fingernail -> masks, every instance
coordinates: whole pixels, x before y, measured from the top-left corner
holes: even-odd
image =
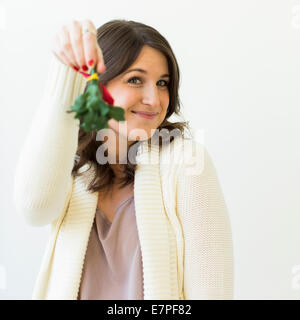
[[[77,67],[73,66],[73,69],[78,72],[79,70]]]
[[[88,67],[85,65],[84,64],[81,68],[85,71],[88,71]]]
[[[83,76],[87,78],[88,77],[91,75],[80,71],[79,71]]]
[[[94,60],[92,59],[88,61],[88,65],[91,66],[94,64]]]

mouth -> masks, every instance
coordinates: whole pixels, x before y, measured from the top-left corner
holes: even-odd
[[[154,119],[157,115],[159,113],[148,113],[140,112],[130,111],[135,114],[136,114],[136,115],[141,117],[145,119]]]

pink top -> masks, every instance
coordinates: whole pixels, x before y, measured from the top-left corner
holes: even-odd
[[[78,300],[143,300],[143,284],[142,261],[141,252],[136,223],[134,200],[134,195],[132,195],[122,202],[117,209],[112,223],[106,218],[99,208],[97,208],[95,217],[90,236],[85,258],[78,298]]]

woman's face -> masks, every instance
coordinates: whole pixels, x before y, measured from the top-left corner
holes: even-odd
[[[145,140],[150,138],[154,134],[154,130],[162,123],[166,115],[169,102],[169,91],[168,86],[169,76],[168,65],[165,56],[159,51],[148,46],[144,46],[135,62],[124,72],[107,83],[106,87],[114,99],[114,105],[123,108],[125,112],[125,122],[119,122],[114,119],[109,119],[108,126],[123,137],[127,137],[129,145],[138,140]],[[154,117],[147,119],[133,112],[148,112],[155,113]],[[145,71],[130,71],[137,68],[141,69]]]

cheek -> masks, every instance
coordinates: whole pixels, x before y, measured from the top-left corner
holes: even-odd
[[[170,100],[168,95],[167,95],[163,102],[163,110],[164,118],[167,112]]]
[[[169,104],[170,100],[169,92],[167,91],[164,96],[163,95],[162,102],[164,107],[163,107],[165,112],[166,112]]]
[[[117,106],[122,107],[125,111],[129,108],[134,104],[134,96],[127,91],[125,90],[119,90],[121,89],[115,90],[111,89],[110,92],[112,95],[114,99],[114,105]]]

